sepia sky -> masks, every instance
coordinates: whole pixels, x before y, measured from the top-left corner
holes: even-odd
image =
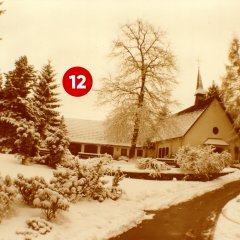
[[[93,75],[93,89],[97,89],[100,85],[100,80],[109,73],[113,73],[113,62],[107,56],[110,51],[112,41],[117,37],[120,25],[138,19],[142,19],[167,32],[171,48],[176,57],[178,69],[177,78],[179,83],[173,91],[174,98],[180,102],[179,110],[191,105],[194,101],[194,93],[196,85],[198,59],[200,59],[200,68],[204,86],[206,89],[213,80],[220,85],[227,61],[227,55],[231,39],[235,36],[240,37],[240,0],[234,0],[128,0],[6,0],[1,7],[7,10],[5,14],[0,17],[0,37],[4,40],[0,41],[0,72],[6,72],[13,69],[15,60],[22,55],[27,55],[30,63],[39,69],[50,59],[56,70],[62,107],[61,111],[65,117],[71,117],[87,119],[104,119],[110,108],[108,107],[96,108],[96,95],[94,91],[82,97],[73,97],[64,92],[61,83],[64,72],[69,68],[75,66],[81,66],[87,68]]]

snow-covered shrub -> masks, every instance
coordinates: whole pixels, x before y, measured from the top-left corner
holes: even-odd
[[[215,148],[211,146],[200,147],[188,146],[182,146],[184,147],[180,148],[176,154],[176,158],[177,162],[181,169],[190,171],[197,174],[203,174],[207,175],[213,173],[217,173],[223,170],[223,169],[231,164],[232,160],[231,154],[225,151],[224,151],[220,153],[214,152]]]
[[[114,175],[112,182],[112,186],[114,187],[118,187],[119,186],[119,182],[124,179],[124,175],[120,169],[119,167],[115,172]]]
[[[108,159],[109,161],[113,160],[113,159],[112,155],[105,153],[106,154],[102,154],[100,158],[104,159]]]
[[[26,223],[28,227],[29,228],[40,233],[40,234],[44,235],[51,231],[52,229],[52,224],[44,219],[39,217],[35,217],[37,218],[31,218],[27,220],[26,219]]]
[[[24,201],[29,205],[31,206],[33,205],[33,201],[35,197],[36,193],[39,189],[43,189],[47,187],[48,185],[43,177],[39,177],[37,176],[29,178],[25,178],[22,174],[18,174],[17,177],[17,179],[15,179],[15,184],[22,196]]]
[[[52,188],[69,200],[71,202],[75,202],[82,198],[84,195],[84,187],[86,184],[86,179],[83,177],[78,176],[74,170],[68,168],[60,167],[55,171],[53,173],[54,177],[53,178],[50,182]]]
[[[120,169],[121,168],[119,168],[115,171],[114,176],[112,180],[112,188],[111,186],[108,190],[108,197],[112,199],[112,200],[116,200],[120,198],[122,194],[122,190],[119,186],[119,182],[124,179],[124,175]]]
[[[56,213],[60,210],[64,210],[64,211],[68,210],[69,206],[67,199],[57,192],[49,188],[43,188],[45,189],[40,189],[36,192],[35,197],[33,203],[34,206],[42,209],[47,219],[50,220],[56,217]]]
[[[39,156],[41,155],[34,157],[31,159],[31,162],[38,164],[45,165],[46,164],[46,160],[47,156]]]
[[[59,164],[64,161],[65,155],[65,153],[68,149],[69,144],[69,140],[66,135],[65,131],[62,130],[64,129],[59,128],[53,133],[49,133],[48,137],[46,139],[46,143],[48,151],[49,149],[49,154],[47,154],[46,159],[46,164],[54,168],[56,168],[57,164]]]
[[[53,173],[54,177],[50,183],[52,188],[61,194],[69,200],[69,201],[74,202],[78,201],[84,197],[91,198],[102,202],[105,198],[111,198],[109,192],[112,190],[104,185],[107,183],[103,180],[103,177],[107,171],[105,165],[109,162],[109,158],[99,158],[87,160],[80,160],[76,157],[74,157],[67,163],[65,162],[62,167],[60,167]],[[114,180],[117,182],[121,180],[119,176],[119,180]]]
[[[8,175],[4,178],[3,179],[0,175],[0,223],[2,218],[2,217],[7,214],[7,213],[10,209],[13,202],[18,192],[14,185],[13,180]]]
[[[14,143],[16,148],[17,153],[22,160],[23,165],[24,164],[31,160],[31,158],[37,155],[38,153],[38,147],[40,139],[40,135],[36,131],[36,130],[32,121],[26,122],[28,121],[22,121],[19,125],[19,126],[16,130],[16,138],[17,138]]]
[[[151,170],[150,175],[154,177],[161,175],[161,172],[165,170],[170,170],[171,168],[170,166],[163,162],[159,161],[155,159],[149,158],[142,158],[137,160],[137,167],[140,169],[146,169]]]

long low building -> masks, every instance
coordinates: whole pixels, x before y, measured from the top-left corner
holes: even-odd
[[[106,153],[112,155],[114,159],[118,159],[121,156],[129,156],[130,143],[113,143],[106,139],[105,132],[104,121],[99,121],[79,119],[66,118],[65,120],[70,140],[70,151],[75,155],[89,156],[92,155],[92,156],[100,154],[104,154]],[[135,154],[135,157],[145,157],[151,155],[150,152],[153,154],[155,150],[138,145],[137,146]]]

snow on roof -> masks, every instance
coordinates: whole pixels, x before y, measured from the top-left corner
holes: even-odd
[[[71,142],[87,143],[94,144],[115,145],[126,146],[130,146],[130,143],[114,143],[107,140],[105,136],[105,130],[104,123],[103,121],[89,120],[80,119],[66,118],[65,121],[67,128],[68,134]]]
[[[202,95],[206,94],[206,91],[204,89],[197,89],[195,93],[195,95],[200,94],[204,94]]]
[[[227,142],[222,139],[209,138],[203,143],[206,145],[212,145],[225,146],[229,146],[229,144]]]
[[[176,114],[164,120],[159,123],[159,129],[158,134],[155,140],[156,141],[160,141],[169,139],[176,138],[184,136],[187,132],[197,120],[199,118],[206,108],[202,108],[195,111],[185,113],[181,114]]]

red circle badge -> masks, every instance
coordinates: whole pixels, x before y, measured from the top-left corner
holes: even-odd
[[[73,67],[67,70],[64,75],[62,81],[63,86],[66,92],[70,95],[76,97],[84,96],[85,95],[91,90],[93,82],[92,77],[89,71],[86,69],[82,67],[80,67],[76,66],[78,67]]]

